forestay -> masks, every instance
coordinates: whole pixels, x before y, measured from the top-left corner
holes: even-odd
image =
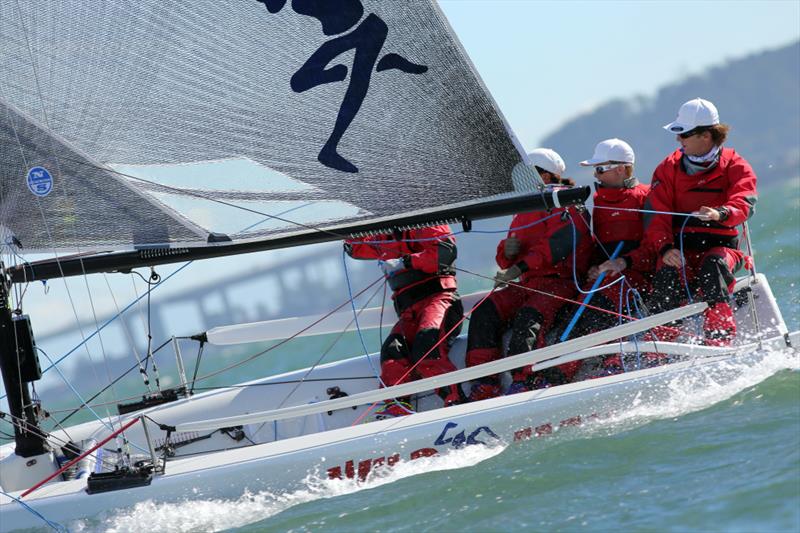
[[[104,2],[30,0],[0,3],[0,216],[6,243],[13,238],[28,251],[128,249],[161,244],[204,245],[210,231],[224,233],[234,238],[276,237],[298,229],[297,223],[322,227],[456,204],[468,205],[496,195],[535,190],[535,174],[517,167],[524,156],[438,8],[429,0],[394,2],[371,0],[232,0]]]

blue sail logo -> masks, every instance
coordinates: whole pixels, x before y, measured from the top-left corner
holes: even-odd
[[[38,197],[45,197],[51,192],[53,185],[53,178],[47,169],[38,166],[29,169],[26,179],[28,189],[35,195]]]
[[[360,0],[292,0],[292,8],[296,13],[315,18],[321,23],[323,33],[327,36],[339,35],[322,44],[294,74],[290,82],[292,90],[299,94],[324,84],[344,81],[348,74],[348,67],[342,64],[327,67],[333,60],[352,49],[354,54],[349,84],[340,107],[333,131],[318,155],[318,160],[324,165],[344,172],[357,173],[359,168],[338,153],[338,145],[360,108],[367,94],[373,69],[377,72],[394,69],[410,74],[422,74],[429,70],[427,66],[414,63],[395,53],[388,53],[379,58],[388,34],[388,25],[379,17],[372,12],[361,20],[365,10]],[[256,0],[265,5],[269,13],[278,13],[285,5],[288,0]]]

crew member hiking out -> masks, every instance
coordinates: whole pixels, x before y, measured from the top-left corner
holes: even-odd
[[[513,219],[506,238],[499,243],[495,260],[501,269],[495,277],[496,286],[502,286],[472,313],[469,326],[466,364],[468,368],[502,358],[502,337],[510,325],[511,331],[508,355],[523,353],[544,345],[545,334],[552,325],[556,313],[566,303],[562,298],[573,298],[577,292],[573,279],[572,250],[577,250],[576,263],[579,277],[585,274],[593,247],[588,220],[575,208],[558,208],[548,212],[537,212],[518,214]],[[545,378],[552,384],[562,383],[571,378],[577,365],[564,365],[546,370],[544,375],[532,372],[529,365],[513,372],[513,383],[508,393],[520,392],[544,385]],[[531,161],[548,187],[571,186],[575,182],[560,178],[565,169],[564,161],[555,151],[548,149],[537,149],[530,154]],[[470,393],[470,400],[475,401],[501,395],[499,376],[487,376],[474,383]],[[519,278],[518,282],[512,285],[505,284]]]
[[[680,147],[659,164],[654,173],[646,207],[655,211],[685,213],[690,216],[659,214],[645,216],[645,235],[641,246],[621,259],[604,263],[599,269],[615,272],[631,267],[645,269],[655,262],[656,270],[652,292],[648,300],[648,311],[655,313],[678,307],[694,293],[709,304],[704,317],[705,344],[715,346],[729,346],[736,334],[736,325],[729,301],[735,272],[743,266],[746,258],[740,250],[737,227],[751,216],[757,199],[756,176],[749,163],[732,149],[723,147],[730,126],[720,123],[717,109],[711,102],[696,97],[680,106],[677,119],[663,128],[675,134]]]
[[[460,332],[460,325],[440,344],[440,339],[462,319],[463,310],[456,284],[454,265],[457,254],[455,239],[448,225],[436,226],[397,232],[393,235],[379,235],[345,241],[345,251],[354,259],[377,259],[391,289],[395,308],[399,319],[381,346],[381,380],[385,386],[391,386],[415,379],[431,377],[456,370],[448,357],[449,347]],[[459,387],[454,385],[437,391],[447,406],[460,402],[461,396]],[[408,408],[388,399],[379,413],[389,416],[409,415]]]
[[[621,245],[620,256],[628,253],[639,246],[643,236],[643,208],[650,186],[642,184],[633,176],[635,159],[634,151],[628,143],[619,139],[607,139],[597,144],[592,158],[581,162],[581,166],[591,166],[594,170],[596,192],[593,197],[592,226],[597,243],[587,277],[587,290],[600,274],[599,266]],[[617,313],[624,311],[629,298],[646,295],[653,272],[631,268],[625,272],[625,281],[613,283],[621,274],[615,274],[605,277],[602,284],[605,288],[592,296],[591,305],[611,312],[607,313],[591,308],[586,308],[570,335],[574,338],[615,326],[618,320]],[[607,373],[617,373],[622,371],[622,365],[618,355],[604,357],[600,368]]]

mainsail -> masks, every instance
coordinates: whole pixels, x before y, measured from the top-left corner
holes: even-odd
[[[436,4],[431,0],[386,1],[368,0],[146,0],[96,3],[77,1],[30,0],[0,3],[0,196],[0,223],[5,233],[29,251],[135,249],[144,246],[206,246],[211,233],[225,233],[232,241],[283,238],[303,228],[327,228],[393,218],[423,210],[429,213],[478,206],[488,198],[535,191],[536,176],[521,164],[525,157]],[[247,224],[220,227],[238,217]],[[43,226],[61,228],[57,231],[35,233]],[[32,230],[34,216],[44,221]],[[37,194],[36,179],[46,183]]]

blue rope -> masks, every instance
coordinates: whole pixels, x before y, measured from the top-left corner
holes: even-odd
[[[69,530],[65,527],[55,522],[49,520],[36,510],[28,504],[20,499],[13,496],[3,491],[0,491],[0,495],[1,494],[15,501],[21,505],[27,510],[43,521],[51,528],[55,531],[62,532],[68,532]]]
[[[380,374],[375,367],[369,354],[358,320],[358,313],[355,306],[347,264],[347,254],[343,249],[342,254],[346,284],[354,317],[354,321],[357,333],[363,349],[366,358],[381,386],[386,387],[385,383],[381,379]]]
[[[621,284],[620,287],[619,302],[618,315],[618,325],[622,325],[623,298],[624,288],[624,284]],[[622,349],[623,340],[621,338],[619,342],[620,348],[619,357],[623,372],[626,371],[624,360],[625,359],[623,350]],[[615,255],[621,248],[624,243],[620,242],[615,250]],[[628,315],[630,315],[629,310],[628,311]]]
[[[628,315],[631,316],[631,302],[633,302],[633,306],[636,312],[636,314],[640,319],[643,318],[642,314],[639,309],[637,299],[639,296],[638,292],[633,286],[626,291],[625,297],[626,309]],[[633,335],[632,338],[635,346],[637,359],[637,369],[641,369],[641,353],[638,342],[638,335]],[[623,359],[623,370],[625,370],[624,358]]]
[[[623,275],[606,285],[601,287],[597,286],[605,277],[604,273],[599,276],[595,283],[589,291],[585,291],[581,289],[577,276],[577,267],[576,263],[577,249],[577,241],[576,226],[571,214],[567,211],[571,223],[572,235],[572,274],[574,283],[579,293],[589,295],[606,289],[625,280],[625,276]],[[621,249],[624,243],[620,240],[616,249],[609,258],[614,259]],[[588,304],[588,301],[583,302]]]
[[[684,241],[683,243],[684,230],[689,219],[691,215],[685,215],[685,219],[681,227],[679,235],[679,242],[681,257],[681,264],[683,279],[688,299],[688,301],[690,304],[694,303],[692,298],[687,276],[686,271],[686,258],[684,252]]]
[[[66,353],[54,362],[51,361],[51,365],[44,369],[41,374],[44,374],[57,365],[77,350],[119,317],[143,298],[147,296],[147,292],[136,298],[122,310],[104,323],[88,336]],[[191,264],[191,262],[187,262],[151,288],[154,290],[182,270]],[[5,394],[0,396],[0,400],[6,398]]]
[[[81,395],[74,387],[57,366],[52,365],[52,361],[48,354],[44,350],[37,346],[36,348],[42,353],[56,370],[56,371],[62,379],[77,397],[80,401],[82,406],[85,406],[105,427],[111,431],[115,430],[111,425],[107,424],[85,400]]]
[[[576,274],[576,269],[575,256],[577,256],[575,226],[573,222],[572,226],[573,230],[573,278],[579,291],[586,294],[581,306],[577,309],[565,330],[560,337],[560,341],[564,342],[567,338],[585,310],[595,293],[605,277],[605,272],[601,273],[595,281],[592,287],[587,293],[579,289]],[[613,253],[611,259],[613,259],[618,255],[622,248],[624,243],[620,241]],[[607,286],[611,286],[625,277],[622,276]],[[620,284],[621,291],[625,286]]]
[[[434,237],[411,239],[401,239],[395,242],[425,242],[441,240],[441,239],[467,233],[488,234],[498,234],[511,232],[529,228],[537,225],[561,213],[557,212],[531,223],[522,226],[510,227],[508,229],[496,230],[470,230],[469,232],[463,231],[452,232],[448,234]],[[363,241],[359,240],[357,244],[376,245],[386,244],[386,241]]]
[[[618,211],[638,212],[645,213],[665,215],[681,216],[690,217],[695,217],[700,218],[700,216],[696,214],[691,213],[662,211],[642,209],[622,208],[618,207],[598,206],[594,206],[593,209],[602,209]]]
[[[47,372],[77,350],[119,317],[148,294],[149,292],[139,296],[132,301],[124,308],[66,353],[54,362],[51,361],[51,365],[43,370],[42,374]],[[194,262],[189,261],[164,278],[149,290],[154,290]],[[290,212],[311,205],[308,203],[288,209],[275,216],[280,216]],[[269,219],[264,219],[241,230],[246,231],[262,223]],[[0,400],[7,398],[5,393],[0,398]]]

